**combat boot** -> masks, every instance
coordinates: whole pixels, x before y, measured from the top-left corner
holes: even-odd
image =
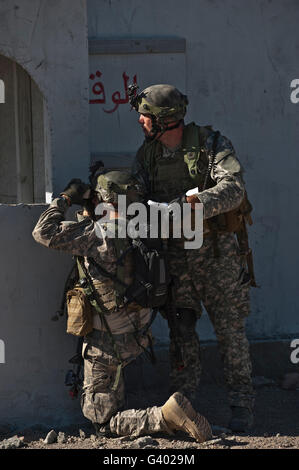
[[[96,436],[100,438],[103,437],[115,437],[111,432],[110,428],[109,423],[104,425],[99,425],[98,423],[94,422],[93,425],[95,430]]]
[[[212,437],[212,433],[210,425],[205,417],[196,412],[187,398],[179,392],[175,392],[162,407],[162,414],[168,428],[172,431],[176,431],[180,430],[188,434],[197,441],[201,443],[211,438]]]
[[[253,426],[253,422],[254,422],[252,410],[250,408],[238,406],[233,406],[231,407],[232,413],[230,423],[229,422],[229,427],[232,431],[237,432],[244,432],[248,430]]]

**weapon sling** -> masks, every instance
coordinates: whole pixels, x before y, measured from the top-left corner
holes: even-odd
[[[95,309],[99,315],[108,333],[111,340],[114,352],[119,363],[117,369],[115,381],[112,387],[113,392],[117,389],[119,382],[121,371],[123,364],[120,354],[107,321],[105,317],[105,313],[109,313],[105,306],[103,304],[95,288],[87,270],[84,264],[82,257],[77,257],[78,270],[80,276],[81,284],[85,285],[83,289],[91,304]]]
[[[136,325],[127,313],[126,314],[129,320],[135,330],[134,334],[134,338],[137,344],[144,352],[146,356],[148,356],[152,363],[155,364],[156,360],[153,348],[152,340],[148,336],[150,352],[148,352],[146,348],[138,341],[137,335],[138,329]],[[90,258],[89,260],[103,276],[107,277],[124,287],[128,287],[124,282],[120,280],[117,276],[110,273],[97,263],[94,259]],[[157,314],[157,309],[153,309],[150,321],[142,329],[145,333],[149,329],[155,318]],[[147,287],[142,284],[132,295],[133,299],[139,295]],[[127,253],[127,252],[135,247],[131,246],[130,248],[125,251],[121,257],[117,260],[117,264],[119,264]],[[131,300],[124,298],[124,306],[128,305]],[[145,245],[140,242],[143,246],[146,249]]]
[[[209,162],[207,170],[205,176],[204,185],[203,183],[202,191],[204,191],[207,187],[208,179],[213,168],[216,156],[216,151],[218,140],[220,133],[219,131],[216,131],[214,138],[212,149],[212,150],[209,156]],[[208,224],[212,234],[213,247],[214,255],[215,257],[219,257],[219,250],[217,240],[217,223],[216,219],[212,217],[211,219],[210,217]]]

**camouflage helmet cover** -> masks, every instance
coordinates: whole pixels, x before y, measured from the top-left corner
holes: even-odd
[[[136,202],[141,200],[141,196],[142,192],[138,183],[132,175],[125,171],[113,170],[101,174],[97,177],[96,184],[94,189],[100,196],[103,201],[109,203],[118,203],[118,195],[126,195],[128,202]]]
[[[182,94],[178,89],[171,85],[165,84],[156,84],[148,87],[141,92],[138,97],[138,104],[137,111],[142,114],[150,114],[155,116],[159,121],[163,121],[166,117],[168,122],[175,121],[183,119],[186,113],[186,107],[188,103],[187,96]]]

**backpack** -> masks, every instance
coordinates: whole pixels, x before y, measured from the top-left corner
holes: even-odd
[[[115,284],[116,302],[118,306],[124,306],[134,302],[143,307],[148,308],[156,308],[161,307],[166,304],[168,293],[168,287],[170,283],[170,277],[167,259],[167,251],[161,238],[154,239],[146,238],[138,238],[134,239],[129,239],[129,246],[123,251],[123,240],[116,238],[115,243],[117,258],[117,271],[116,276],[110,273],[92,259],[88,259],[99,271],[103,276],[108,277],[113,280]],[[124,282],[123,269],[125,257],[130,253],[131,252],[133,260],[133,281],[128,285]]]
[[[144,239],[139,238],[131,240],[130,249],[133,255],[134,273],[133,282],[124,289],[123,296],[124,302],[129,303],[134,301],[142,307],[158,308],[166,304],[168,292],[168,287],[170,282],[170,278],[167,260],[167,253],[165,248],[161,239]],[[122,263],[122,257],[118,259],[117,264]]]

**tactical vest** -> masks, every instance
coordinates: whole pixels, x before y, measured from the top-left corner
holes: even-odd
[[[97,264],[94,260],[89,260],[104,277],[105,281],[94,283],[104,308],[108,313],[112,310],[126,306],[127,311],[138,311],[142,308],[147,308],[156,309],[166,304],[168,297],[168,286],[170,281],[167,258],[165,251],[165,245],[163,240],[148,237],[142,238],[138,237],[133,240],[126,238],[118,238],[117,234],[118,230],[117,220],[115,220],[116,224],[116,233],[114,238],[106,238],[109,260],[115,268],[113,272],[107,271],[108,258],[106,263]],[[108,228],[110,223],[106,224],[101,226]]]
[[[160,202],[169,202],[179,196],[185,194],[190,188],[199,187],[200,192],[203,188],[209,164],[209,157],[206,145],[207,138],[214,132],[210,126],[201,127],[192,122],[185,127],[183,134],[182,148],[176,152],[174,157],[164,157],[162,154],[162,144],[158,141],[147,145],[144,150],[144,165],[149,175],[151,198]],[[216,216],[204,221],[204,231],[210,231],[210,233],[223,232],[236,232],[240,230],[244,217],[247,223],[252,224],[251,215],[252,207],[245,192],[244,199],[238,208],[233,210]],[[216,184],[209,175],[205,189],[211,188]]]
[[[107,247],[109,258],[109,264],[113,265],[113,270],[107,269],[108,263],[103,266],[104,270],[109,272],[121,280],[124,284],[129,285],[133,279],[133,269],[134,269],[132,253],[128,252],[121,264],[117,264],[117,261],[130,246],[128,240],[125,238],[117,238],[117,232],[118,228],[117,219],[115,219],[116,234],[115,238],[111,238],[107,237],[105,241]],[[111,313],[122,307],[122,295],[124,288],[119,283],[108,277],[102,276],[101,281],[93,280],[96,289],[102,301],[105,308]],[[135,311],[141,308],[134,303],[127,306],[128,311],[130,310]],[[109,228],[109,222],[101,224],[101,225],[105,231]]]
[[[193,122],[184,127],[183,135],[182,148],[176,152],[174,156],[168,157],[163,156],[162,145],[158,140],[145,145],[144,150],[144,166],[149,176],[150,188],[150,197],[159,202],[169,202],[179,196],[181,196],[194,187],[198,187],[200,191],[203,189],[209,164],[209,157],[206,145],[207,138],[214,132],[211,126],[200,127]],[[204,220],[204,231],[208,236],[212,236],[214,248],[214,255],[218,257],[217,232],[234,232],[237,236],[240,248],[240,254],[246,259],[251,280],[251,285],[256,287],[251,249],[249,248],[246,224],[252,225],[251,213],[252,209],[245,190],[245,194],[240,206],[235,209]],[[216,184],[211,177],[208,177],[205,189],[215,186]]]
[[[208,166],[208,157],[207,150],[205,145],[207,137],[213,132],[210,126],[202,127],[198,127],[195,123],[191,123],[184,127],[182,148],[175,153],[174,157],[163,157],[162,152],[162,144],[158,141],[153,142],[145,147],[144,165],[149,175],[151,199],[161,202],[169,202],[174,199],[179,195],[183,195],[188,190],[197,186],[202,189],[204,182],[206,173]]]

